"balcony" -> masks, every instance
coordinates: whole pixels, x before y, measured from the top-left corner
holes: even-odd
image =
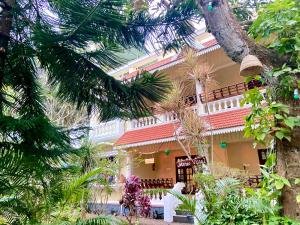
[[[90,132],[89,137],[90,135],[90,140],[96,142],[107,142],[115,140],[121,136],[124,132],[124,121],[120,120],[121,119],[118,119],[110,121],[103,123],[101,123],[95,126],[92,126]]]
[[[225,98],[229,98],[234,96],[241,95],[246,91],[250,89],[253,89],[254,87],[263,88],[265,85],[260,82],[262,81],[254,80],[247,83],[243,82],[235,84],[225,87],[218,89],[216,89],[212,91],[207,94],[206,99],[204,94],[200,94],[200,96],[199,96],[202,103],[215,101],[220,100]]]
[[[185,100],[187,106],[191,108],[194,112],[201,116],[204,116],[208,114],[212,115],[213,114],[225,112],[238,109],[250,107],[250,104],[247,104],[242,107],[241,105],[241,101],[243,98],[243,93],[247,90],[256,87],[264,88],[261,83],[255,81],[247,84],[243,82],[226,87],[214,90],[208,93],[206,97],[202,94],[200,94],[198,99],[200,102],[198,105],[197,95],[187,96]],[[173,113],[168,112],[161,114],[153,116],[136,119],[129,121],[123,121],[118,119],[104,123],[99,124],[91,127],[90,135],[90,139],[93,141],[100,142],[113,141],[117,139],[127,130],[134,130],[153,126],[163,124],[174,122],[178,120],[177,115]]]
[[[255,87],[263,88],[265,86],[259,81],[252,81],[247,84],[245,82],[239,83],[218,89],[209,92],[205,98],[204,94],[200,94],[199,97],[201,104],[197,104],[197,95],[187,96],[185,99],[186,105],[192,108],[192,110],[200,115],[214,114],[219,113],[250,107],[250,104],[245,104],[242,108],[241,103],[243,97],[243,93],[246,91]],[[169,123],[177,120],[177,115],[168,112],[166,113],[154,116],[142,118],[135,120],[130,121],[130,125],[129,129],[136,129],[148,127],[161,124]]]

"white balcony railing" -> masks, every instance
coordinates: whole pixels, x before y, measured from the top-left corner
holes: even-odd
[[[177,115],[173,113],[168,112],[159,115],[137,119],[125,122],[119,119],[96,125],[91,127],[90,135],[90,139],[97,142],[113,141],[119,138],[123,134],[125,130],[134,130],[147,127],[174,122],[178,120]],[[191,106],[193,111],[199,115],[202,116],[225,112],[238,109],[250,107],[250,104],[245,104],[242,108],[241,103],[244,95],[236,95],[236,96],[225,98],[219,100],[211,101],[207,103],[201,103]]]
[[[250,107],[250,104],[245,104],[242,108],[241,104],[242,98],[243,100],[243,95],[238,95],[231,97],[222,99],[202,104],[192,106],[192,108],[195,113],[199,112],[199,115],[203,116],[208,114],[209,113],[210,115],[223,112],[227,112],[227,111]],[[130,130],[136,129],[153,126],[156,125],[168,123],[173,122],[178,120],[177,115],[172,113],[165,113],[163,114],[157,115],[152,117],[148,117],[137,119],[139,120],[134,120],[130,121]]]
[[[141,118],[136,120],[132,120],[129,129],[135,129],[147,127],[151,126],[165,123],[169,123],[177,120],[177,115],[172,113],[171,113],[168,112],[163,114],[149,117]]]
[[[124,132],[124,123],[122,120],[118,119],[110,121],[101,123],[95,126],[92,126],[90,132],[90,139],[96,141],[111,141],[120,137]]]
[[[235,96],[218,100],[210,102],[209,102],[206,104],[202,105],[202,106],[204,110],[203,111],[206,115],[207,113],[212,114],[219,113],[243,108],[250,107],[250,105],[249,104],[245,104],[242,108],[241,103],[241,102],[243,98],[243,95],[239,95]]]

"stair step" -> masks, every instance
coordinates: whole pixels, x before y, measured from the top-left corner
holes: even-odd
[[[194,219],[193,216],[181,215],[176,215],[174,216],[173,217],[173,222],[184,223],[192,224],[194,223]]]

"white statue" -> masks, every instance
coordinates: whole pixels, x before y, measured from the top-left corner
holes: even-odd
[[[167,222],[173,222],[173,216],[177,215],[176,214],[175,210],[177,206],[182,202],[174,196],[172,194],[168,193],[163,199],[164,203],[164,221]],[[185,187],[185,184],[181,182],[179,182],[175,184],[172,190],[174,192],[176,192],[181,193],[183,188]]]
[[[204,205],[205,201],[205,197],[203,192],[200,190],[195,194],[196,200],[196,209],[195,213],[197,214],[194,219],[194,225],[199,225],[203,223],[206,219],[207,216],[205,210]],[[201,221],[198,221],[199,220]]]

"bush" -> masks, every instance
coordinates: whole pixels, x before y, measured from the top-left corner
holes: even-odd
[[[124,193],[121,200],[120,199],[120,204],[123,205],[125,209],[128,209],[128,213],[126,216],[128,223],[131,225],[133,217],[137,217],[138,214],[144,217],[148,217],[150,214],[151,207],[150,198],[146,195],[144,195],[141,185],[141,180],[136,176],[132,176],[127,179],[125,184]]]

